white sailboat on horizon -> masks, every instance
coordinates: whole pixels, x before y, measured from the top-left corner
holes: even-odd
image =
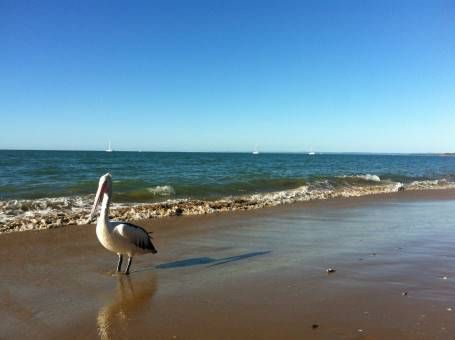
[[[254,151],[253,150],[252,154],[255,155],[259,154],[259,152],[256,144]]]
[[[111,147],[111,142],[109,139],[108,148],[104,151],[108,152],[112,152],[113,151]]]

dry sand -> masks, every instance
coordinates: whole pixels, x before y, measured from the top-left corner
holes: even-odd
[[[116,264],[116,255],[104,250],[96,239],[94,226],[76,226],[51,230],[0,235],[1,274],[0,287],[0,339],[71,339],[324,339],[451,339],[455,337],[455,191],[433,191],[395,194],[307,203],[239,213],[231,213],[209,216],[176,217],[141,222],[147,229],[153,230],[159,253],[135,258],[130,277],[111,273]],[[329,267],[337,270],[332,275],[325,272]]]

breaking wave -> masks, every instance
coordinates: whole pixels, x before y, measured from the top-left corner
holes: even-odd
[[[227,211],[246,210],[312,200],[321,200],[340,197],[354,197],[395,192],[403,190],[412,190],[416,191],[438,189],[450,189],[455,188],[455,182],[444,179],[432,180],[412,181],[405,183],[383,180],[377,175],[366,174],[316,180],[297,187],[293,189],[289,189],[228,196],[211,200],[195,199],[186,197],[151,203],[135,203],[130,200],[136,197],[139,201],[145,197],[167,197],[176,195],[175,189],[170,185],[148,187],[143,190],[128,194],[128,200],[122,200],[122,193],[114,195],[114,201],[122,201],[127,203],[114,203],[111,207],[110,212],[111,218],[126,220],[136,220],[176,215],[196,215]],[[94,194],[71,197],[41,198],[40,199],[0,200],[0,232],[5,232],[54,228],[66,225],[87,223],[89,213],[94,198]]]
[[[366,174],[364,175],[358,175],[352,176],[352,177],[365,180],[366,181],[379,182],[381,181],[380,177],[376,175]],[[346,177],[348,177],[347,175]]]
[[[165,185],[163,186],[159,186],[148,188],[147,187],[147,191],[151,193],[156,196],[169,196],[175,194],[175,191],[173,187],[169,185]]]

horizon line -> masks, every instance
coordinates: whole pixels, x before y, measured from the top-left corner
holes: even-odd
[[[312,150],[304,151],[275,151],[259,151],[259,154],[306,154],[313,152],[316,154],[342,154],[385,155],[448,155],[455,154],[455,152],[388,152],[366,151],[316,151]],[[233,153],[242,154],[251,154],[253,151],[182,151],[174,150],[170,151],[158,150],[113,150],[110,152],[124,152],[147,153],[218,153],[235,154]],[[38,151],[61,152],[97,152],[110,153],[105,150],[81,149],[25,149],[5,148],[7,149],[0,148],[0,151]]]

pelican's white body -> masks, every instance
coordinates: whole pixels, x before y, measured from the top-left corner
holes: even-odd
[[[121,222],[111,221],[105,221],[100,217],[98,220],[96,227],[96,234],[99,241],[103,247],[110,251],[118,254],[122,254],[127,255],[131,257],[137,254],[145,254],[151,251],[144,251],[144,249],[140,248],[130,241],[129,234],[132,232],[127,230],[130,226]],[[138,233],[137,237],[141,237],[148,238],[148,235],[145,233]]]

